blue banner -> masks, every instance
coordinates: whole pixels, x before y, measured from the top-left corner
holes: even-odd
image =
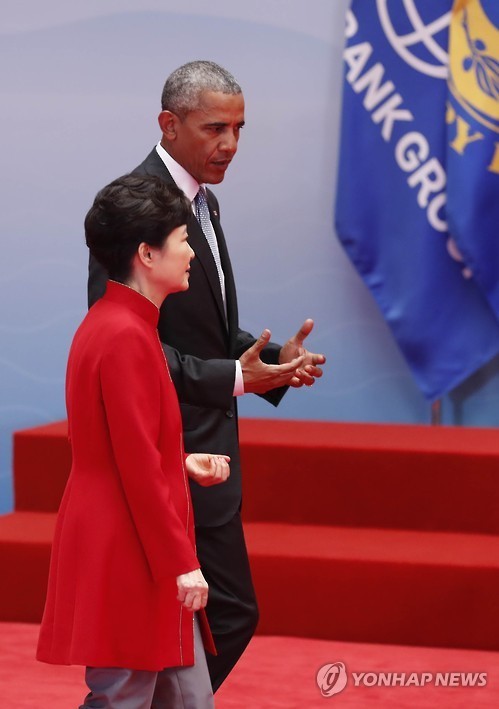
[[[448,63],[447,51],[452,0],[353,0],[346,22],[345,73],[339,172],[336,212],[337,233],[351,259],[374,296],[404,355],[422,392],[430,400],[435,400],[451,390],[499,352],[499,324],[484,296],[467,270],[449,236],[446,215],[447,177],[445,167],[447,132],[446,118]]]
[[[457,0],[454,4],[451,20],[449,48],[449,102],[447,108],[448,140],[447,165],[448,180],[447,197],[447,216],[452,236],[468,268],[469,274],[483,291],[499,319],[499,2],[492,0]]]

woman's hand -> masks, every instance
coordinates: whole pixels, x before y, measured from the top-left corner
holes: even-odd
[[[195,612],[206,606],[208,597],[208,585],[204,578],[200,568],[179,576],[176,579],[177,583],[178,593],[177,598],[187,610]]]
[[[186,462],[186,467],[189,477],[202,486],[210,486],[225,482],[230,474],[230,470],[229,466],[230,458],[224,455],[215,455],[200,453],[187,455]]]

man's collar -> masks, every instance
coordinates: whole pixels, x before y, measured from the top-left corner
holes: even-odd
[[[184,193],[191,202],[193,201],[199,190],[200,185],[180,164],[175,161],[159,142],[156,148],[158,155],[171,175],[176,184]]]

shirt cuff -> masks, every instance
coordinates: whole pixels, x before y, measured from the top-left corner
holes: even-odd
[[[239,360],[235,360],[235,376],[233,396],[237,397],[242,395],[245,393],[244,388],[244,383],[241,364]]]

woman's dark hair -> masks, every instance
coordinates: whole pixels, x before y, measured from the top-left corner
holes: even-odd
[[[140,243],[144,242],[153,247],[161,247],[170,233],[176,228],[185,224],[192,211],[190,203],[181,190],[174,185],[166,185],[158,176],[129,174],[118,178],[99,191],[90,210],[87,214],[84,222],[86,243],[91,253],[106,269],[110,278],[124,283],[130,274],[132,261]]]

